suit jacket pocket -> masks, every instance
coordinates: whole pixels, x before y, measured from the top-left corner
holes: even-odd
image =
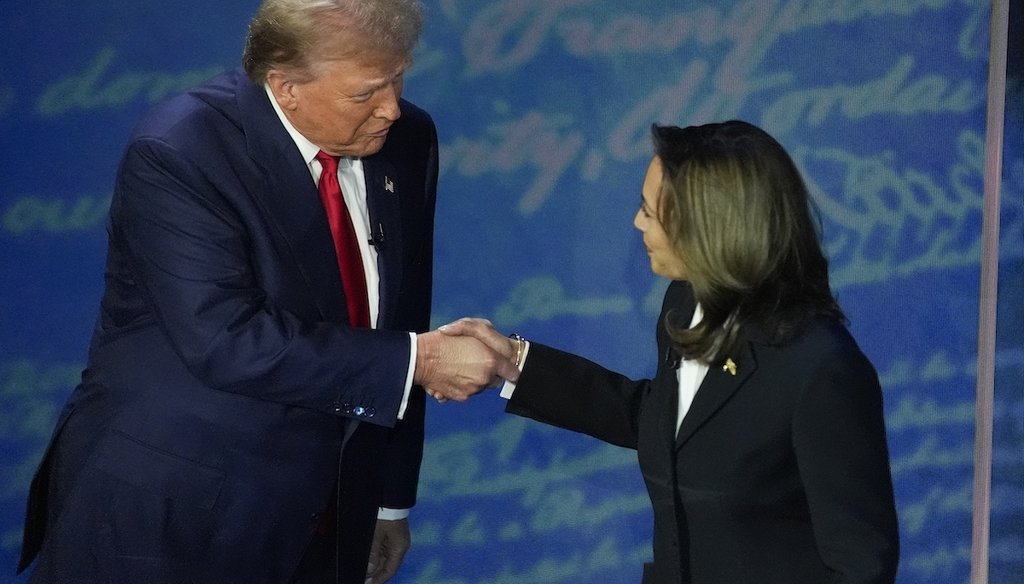
[[[742,545],[742,535],[747,521],[743,517],[736,518],[732,512],[735,505],[730,502],[727,491],[689,488],[680,486],[678,490],[685,513],[688,532],[693,535],[689,539],[690,574],[694,581],[745,583],[762,581],[749,572],[748,566],[750,554]]]
[[[153,447],[122,432],[114,431],[104,440],[97,453],[95,464],[97,468],[127,483],[184,504],[208,510],[212,509],[216,502],[225,478],[223,472]]]

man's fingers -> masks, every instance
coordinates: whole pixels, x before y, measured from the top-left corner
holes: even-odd
[[[382,584],[392,578],[397,572],[407,551],[411,544],[411,537],[406,519],[393,521],[379,520],[375,531],[374,548],[380,552],[370,557],[377,561],[368,567],[366,578],[366,584]]]
[[[437,402],[442,404],[448,401],[448,398],[442,393],[438,391],[428,388],[424,388],[425,392],[430,396],[434,398]]]
[[[375,584],[382,584],[392,578],[397,572],[400,567],[404,557],[404,551],[392,550],[384,559],[384,563],[380,568],[374,578]]]
[[[464,317],[450,323],[442,326],[438,328],[439,331],[450,336],[476,335],[482,330],[489,328],[493,329],[493,325],[489,320],[481,318]]]
[[[488,320],[475,318],[464,318],[438,329],[451,336],[468,336],[476,339],[492,350],[510,360],[516,352],[512,340],[498,332]]]

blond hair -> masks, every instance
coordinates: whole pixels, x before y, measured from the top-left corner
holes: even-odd
[[[264,0],[250,23],[242,61],[247,75],[254,84],[263,84],[270,69],[287,69],[302,80],[316,77],[315,65],[325,59],[344,57],[367,49],[411,57],[422,29],[423,19],[422,5],[416,0]]]

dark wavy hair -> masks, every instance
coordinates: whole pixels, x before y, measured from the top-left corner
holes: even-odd
[[[758,127],[740,120],[684,128],[656,125],[651,128],[656,156],[660,159],[664,172],[658,217],[684,266],[686,277],[704,313],[701,323],[690,330],[688,318],[671,312],[664,323],[675,347],[683,356],[716,365],[737,354],[741,339],[755,327],[767,342],[777,344],[787,341],[810,319],[826,314],[845,322],[845,318],[830,288],[827,262],[819,241],[820,224],[804,181],[789,155],[775,139]]]

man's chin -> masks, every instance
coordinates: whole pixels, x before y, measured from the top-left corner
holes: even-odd
[[[386,140],[386,133],[384,136],[372,137],[362,141],[357,144],[351,145],[339,150],[343,152],[342,156],[360,157],[366,157],[371,156],[379,152],[383,147]]]

